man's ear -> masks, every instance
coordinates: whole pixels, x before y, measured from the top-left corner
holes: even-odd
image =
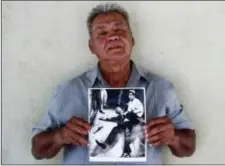
[[[92,39],[90,37],[89,42],[89,48],[92,54],[94,54],[93,43]]]

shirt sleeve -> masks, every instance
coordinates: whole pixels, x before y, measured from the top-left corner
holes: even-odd
[[[50,131],[58,127],[60,127],[58,116],[59,118],[58,113],[62,106],[63,102],[62,89],[59,85],[53,92],[53,94],[50,102],[48,105],[47,111],[45,112],[38,123],[33,126],[32,131],[32,136],[36,136],[35,135],[44,131]]]
[[[176,130],[177,129],[194,129],[194,128],[190,120],[190,118],[181,105],[178,100],[177,95],[176,95],[174,86],[169,82],[168,81],[164,81],[163,85],[160,89],[161,90],[159,94],[158,92],[155,98],[156,100],[156,109],[155,116],[158,117],[168,116],[171,120]]]
[[[134,112],[139,116],[137,117],[141,117],[143,115],[144,111],[142,103],[138,100],[136,100],[135,107],[134,108]]]

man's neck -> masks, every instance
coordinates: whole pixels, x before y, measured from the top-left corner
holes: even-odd
[[[118,66],[118,69],[110,70],[110,67],[105,66],[100,63],[100,67],[102,75],[106,82],[112,87],[125,87],[129,79],[131,72],[131,63],[130,61],[121,65],[116,66],[116,69]]]

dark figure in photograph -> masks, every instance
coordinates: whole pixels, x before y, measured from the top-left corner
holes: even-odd
[[[98,112],[102,113],[103,115],[104,113],[102,108],[103,102],[101,95],[102,96],[103,96],[101,90],[97,89],[93,90],[92,89],[91,96],[91,106],[92,112],[90,116],[90,124],[93,125],[94,123],[95,118]]]
[[[130,146],[131,142],[130,136],[131,134],[128,128],[126,128],[126,130],[124,132],[125,138],[124,143],[124,147],[123,152],[121,156],[122,157],[131,157],[131,150]]]

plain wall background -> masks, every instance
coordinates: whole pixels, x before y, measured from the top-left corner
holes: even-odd
[[[166,77],[173,82],[177,90],[178,97],[192,120],[197,132],[197,147],[195,155],[190,158],[180,159],[172,156],[168,149],[164,150],[165,158],[164,163],[171,164],[217,164],[225,163],[224,153],[225,145],[225,125],[224,121],[225,113],[225,2],[155,2],[119,2],[130,12],[131,24],[136,42],[132,58],[137,63],[153,72]],[[81,73],[94,66],[97,60],[90,52],[88,48],[88,35],[85,22],[89,11],[97,2],[75,2],[70,1],[46,2],[42,1],[26,2],[10,2],[2,1],[2,8],[3,41],[2,54],[2,149],[2,158],[3,164],[60,164],[61,152],[55,159],[36,161],[31,154],[31,129],[34,124],[39,121],[40,116],[46,111],[46,105],[50,98],[52,90],[59,84]]]

